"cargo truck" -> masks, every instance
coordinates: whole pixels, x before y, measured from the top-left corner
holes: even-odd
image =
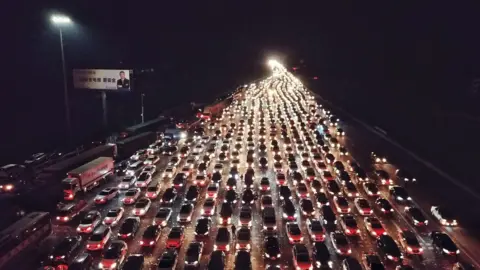
[[[149,145],[156,141],[156,137],[157,137],[155,132],[146,132],[130,137],[124,139],[116,142],[118,149],[118,159],[120,160],[127,159],[137,151],[143,148],[148,148]]]
[[[62,185],[64,197],[64,200],[74,200],[78,192],[86,192],[99,185],[103,182],[107,181],[113,176],[114,168],[114,162],[113,158],[109,157],[99,157],[67,173],[67,178],[62,180]]]

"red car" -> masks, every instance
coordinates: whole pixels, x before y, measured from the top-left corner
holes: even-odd
[[[333,175],[329,172],[331,171],[324,170],[326,171],[322,171],[322,177],[321,177],[324,181],[325,182],[329,181],[333,181],[334,179]]]
[[[334,204],[338,213],[350,213],[351,209],[346,198],[342,196],[334,196],[334,200],[333,198]]]
[[[278,173],[276,177],[277,184],[280,185],[286,185],[287,181],[285,176],[286,175],[282,173]]]
[[[287,222],[286,225],[286,231],[289,241],[290,244],[298,243],[303,241],[304,238],[301,231],[299,226],[298,223],[294,222]]]
[[[314,219],[307,219],[306,224],[307,222],[307,228],[312,239],[312,241],[316,241],[323,242],[325,238],[325,231],[320,220]]]
[[[364,220],[367,230],[370,234],[372,236],[377,238],[381,236],[381,235],[385,235],[387,234],[382,224],[378,218],[374,217],[365,217]]]
[[[166,248],[180,248],[183,242],[184,238],[184,227],[180,227],[178,225],[177,227],[173,227],[170,232],[167,239]]]
[[[354,216],[352,215],[342,215],[340,219],[340,224],[342,228],[347,236],[356,236],[360,235],[360,230],[358,227],[358,225]]]

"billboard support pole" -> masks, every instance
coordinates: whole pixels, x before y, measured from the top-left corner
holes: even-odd
[[[107,131],[108,126],[107,117],[107,108],[106,95],[106,91],[101,91],[102,103],[103,117],[103,121],[104,127]]]
[[[67,137],[69,142],[71,142],[71,132],[70,111],[69,104],[68,91],[67,84],[66,69],[64,53],[64,49],[63,38],[62,29],[63,28],[59,27],[60,42],[61,48],[61,56],[63,73],[64,93],[64,99],[65,113],[67,129]]]
[[[144,122],[144,98],[145,94],[142,93],[141,96],[141,120],[143,124]]]

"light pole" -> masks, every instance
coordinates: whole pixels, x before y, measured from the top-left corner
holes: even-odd
[[[63,72],[64,90],[64,99],[65,113],[67,129],[67,134],[69,141],[71,138],[71,128],[70,115],[69,102],[67,84],[66,69],[64,53],[63,35],[62,30],[62,26],[69,25],[72,23],[71,19],[69,17],[62,15],[52,15],[51,18],[52,23],[57,26],[59,30],[60,42],[61,52],[62,68]]]
[[[144,122],[144,98],[145,94],[143,92],[141,95],[141,120],[143,124]]]

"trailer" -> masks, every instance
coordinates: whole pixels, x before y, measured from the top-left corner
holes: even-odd
[[[63,179],[62,182],[63,191],[65,200],[74,200],[78,192],[86,192],[97,186],[102,182],[106,182],[113,176],[114,166],[114,162],[113,158],[109,157],[99,157],[67,173],[67,178]]]
[[[153,131],[154,132],[158,130],[161,126],[166,124],[168,121],[167,117],[161,116],[157,118],[143,123],[126,128],[123,132],[122,131],[120,137],[123,138],[131,137],[141,133]]]
[[[127,158],[134,154],[138,150],[144,148],[148,148],[150,144],[156,141],[156,137],[157,137],[155,132],[145,132],[134,136],[125,138],[125,139],[116,142],[118,149],[118,160],[122,160]]]

